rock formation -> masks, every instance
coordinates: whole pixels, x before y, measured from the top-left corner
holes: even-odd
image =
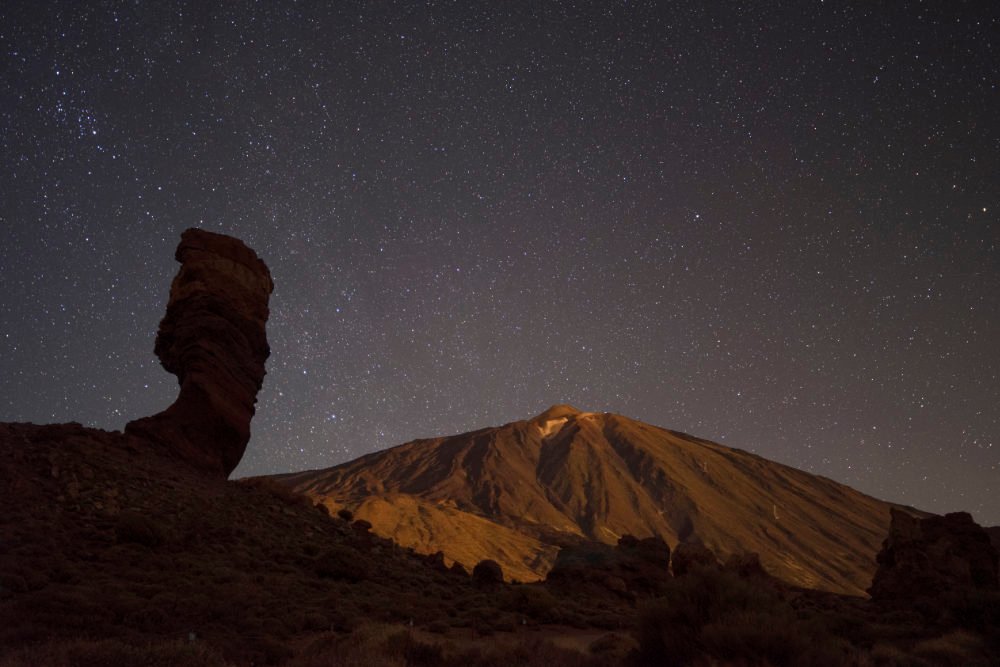
[[[705,546],[695,543],[679,543],[675,549],[671,562],[671,566],[674,576],[683,576],[695,569],[706,567],[719,567],[719,562],[715,554]]]
[[[1000,526],[994,526],[992,527],[986,527],[985,529],[989,536],[994,547],[1000,555]]]
[[[166,314],[160,324],[154,349],[164,368],[178,377],[181,391],[173,404],[158,414],[128,423],[125,434],[156,443],[200,470],[227,477],[241,459],[249,439],[257,392],[262,384],[269,350],[265,331],[269,296],[274,287],[268,268],[253,251],[235,238],[190,228],[183,233],[174,258],[182,265],[173,281]]]
[[[941,593],[964,589],[998,590],[998,556],[986,531],[976,523],[968,513],[960,512],[920,519],[899,510],[892,509],[889,534],[877,557],[878,567],[869,591],[875,601],[911,600],[915,597],[935,596]]]
[[[623,535],[614,547],[602,543],[590,542],[564,547],[559,553],[555,563],[546,580],[554,589],[596,592],[600,589],[628,597],[638,594],[659,594],[670,577],[669,566],[671,554],[669,546],[661,539],[656,537],[638,539],[630,535]]]

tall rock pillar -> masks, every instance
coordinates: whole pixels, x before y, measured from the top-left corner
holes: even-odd
[[[154,350],[167,372],[177,375],[181,390],[175,402],[162,412],[127,423],[125,433],[158,444],[200,470],[226,478],[241,460],[250,436],[250,423],[254,413],[257,394],[262,385],[269,350],[265,329],[273,283],[267,265],[237,238],[190,228],[183,233],[174,258],[182,264],[173,281],[166,314],[160,323]]]

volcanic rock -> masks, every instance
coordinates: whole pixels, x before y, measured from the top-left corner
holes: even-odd
[[[749,578],[760,577],[767,578],[769,575],[761,564],[759,554],[752,552],[747,552],[743,553],[730,555],[726,560],[723,566],[726,570],[733,572],[742,578]]]
[[[878,567],[869,592],[876,601],[905,601],[963,589],[998,590],[998,556],[986,531],[976,523],[968,513],[960,512],[920,519],[898,510],[892,510],[890,531],[877,557]]]
[[[993,526],[991,527],[986,527],[985,529],[989,536],[990,536],[991,542],[996,550],[1000,555],[1000,526]]]
[[[160,413],[127,423],[125,433],[159,445],[199,470],[225,477],[237,466],[247,446],[257,393],[265,376],[265,361],[270,354],[265,329],[273,283],[268,268],[251,249],[235,238],[191,228],[184,232],[174,258],[182,265],[173,281],[166,314],[160,324],[154,350],[166,370],[178,376],[181,391],[173,404]]]
[[[419,440],[371,454],[336,467],[281,476],[276,479],[335,512],[342,507],[371,522],[373,531],[426,554],[442,551],[446,559],[470,564],[494,558],[509,578],[525,582],[543,579],[553,566],[561,547],[585,541],[616,545],[621,535],[656,536],[668,544],[699,542],[723,562],[729,555],[755,551],[767,572],[797,586],[863,595],[875,572],[875,556],[889,528],[889,504],[835,482],[738,450],[615,414],[581,411],[567,405],[555,405],[533,418],[452,436]]]
[[[657,594],[661,592],[664,584],[669,578],[670,547],[662,540],[654,537],[638,539],[630,535],[624,535],[615,547],[601,543],[590,542],[565,547],[561,549],[555,563],[546,580],[549,585],[559,589],[583,589],[595,587],[622,594]]]
[[[674,576],[683,576],[694,569],[705,567],[718,567],[719,563],[714,553],[705,546],[695,543],[681,543],[675,548],[672,558],[671,565]]]

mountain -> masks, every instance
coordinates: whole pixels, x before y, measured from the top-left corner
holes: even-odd
[[[331,468],[279,476],[274,479],[336,511],[344,507],[371,523],[375,532],[426,554],[441,550],[446,558],[470,565],[487,558],[498,561],[509,578],[525,581],[542,579],[553,564],[560,547],[586,540],[615,544],[622,535],[659,536],[673,546],[684,541],[702,544],[723,557],[745,551],[757,552],[769,573],[804,587],[861,595],[871,583],[876,555],[889,527],[891,505],[840,484],[742,451],[610,413],[582,412],[568,405],[555,405],[534,418],[448,437],[417,440]]]
[[[425,556],[371,532],[371,523],[329,508],[289,489],[304,476],[226,480],[245,450],[268,352],[265,328],[272,285],[267,267],[238,239],[188,229],[176,251],[180,264],[154,350],[181,385],[176,402],[156,415],[129,422],[123,433],[70,424],[0,423],[0,664],[5,667],[103,665],[231,666],[361,664],[470,667],[500,664],[589,666],[687,664],[874,664],[887,655],[912,664],[992,665],[1000,649],[997,559],[990,535],[962,513],[921,520],[896,511],[881,553],[871,600],[783,585],[764,573],[755,555],[739,554],[720,565],[706,547],[754,546],[757,532],[786,544],[786,561],[806,563],[782,574],[825,581],[818,552],[839,540],[846,545],[830,552],[830,563],[848,569],[884,504],[830,482],[746,454],[612,415],[587,414],[559,405],[534,419],[461,436],[412,443],[343,467],[332,474],[357,506],[415,544],[448,543],[448,552],[476,568],[449,567],[441,551]],[[504,584],[498,563],[478,562],[486,552],[536,578],[561,545],[545,582]],[[615,536],[655,529],[687,541],[673,550],[659,537]]]
[[[265,329],[273,283],[266,265],[238,239],[197,229],[184,231],[175,256],[180,263],[154,349],[165,369],[179,377],[178,399],[161,413],[129,422],[123,432],[94,429],[77,424],[0,423],[0,663],[6,667],[34,665],[171,665],[179,666],[283,664],[299,652],[309,664],[403,664],[396,659],[402,649],[435,657],[441,649],[409,639],[414,628],[434,637],[518,628],[556,636],[542,627],[571,622],[592,633],[634,622],[636,608],[623,599],[576,600],[567,608],[540,587],[486,587],[473,578],[372,534],[365,523],[345,521],[267,479],[227,481],[244,452],[269,350]],[[368,643],[366,625],[398,630],[379,647]]]

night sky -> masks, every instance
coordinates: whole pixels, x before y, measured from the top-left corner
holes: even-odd
[[[0,421],[83,422],[112,430],[171,403],[177,380],[162,370],[151,349],[177,265],[172,257],[181,231],[194,225],[243,238],[269,264],[275,281],[268,332],[272,350],[249,449],[235,476],[324,467],[415,438],[450,434],[533,416],[555,402],[619,413],[717,441],[844,482],[876,496],[939,512],[966,509],[984,523],[1000,524],[1000,3],[992,2],[431,2],[8,2],[0,6]]]

